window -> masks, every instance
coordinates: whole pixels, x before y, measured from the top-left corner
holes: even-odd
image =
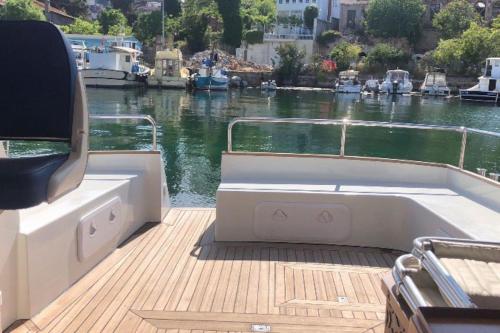
[[[283,2],[283,0],[279,0],[279,4],[282,4]]]
[[[126,55],[125,58],[125,62],[130,63],[131,58],[130,55]]]
[[[356,27],[356,11],[354,10],[348,10],[347,13],[347,28],[351,29],[355,29]]]
[[[292,3],[296,3],[296,0],[292,0]]]

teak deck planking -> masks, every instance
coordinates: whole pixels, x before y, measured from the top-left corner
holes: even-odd
[[[273,332],[383,332],[384,325],[385,297],[380,287],[382,276],[391,269],[398,252],[379,249],[339,246],[279,243],[220,243],[214,241],[215,209],[176,208],[171,210],[163,223],[146,226],[35,317],[20,323],[11,332],[132,332],[189,333],[253,332],[256,328],[251,325],[264,325]]]

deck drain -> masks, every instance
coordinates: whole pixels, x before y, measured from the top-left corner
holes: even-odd
[[[339,296],[338,298],[338,302],[341,303],[348,303],[348,298],[344,296]]]
[[[251,331],[254,332],[271,332],[271,327],[270,325],[262,324],[252,324],[251,327]]]

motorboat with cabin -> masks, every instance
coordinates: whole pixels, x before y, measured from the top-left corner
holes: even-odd
[[[156,52],[155,61],[155,67],[150,76],[148,77],[147,82],[148,86],[162,88],[185,88],[189,77],[189,70],[183,66],[183,56],[181,50],[176,48],[172,48]]]
[[[450,96],[450,90],[447,84],[446,73],[442,70],[436,69],[436,70],[426,73],[425,79],[420,88],[422,95],[439,96]]]
[[[404,70],[397,69],[395,70],[391,70],[387,71],[386,75],[383,81],[379,86],[379,90],[381,93],[394,94],[409,94],[413,89],[413,85],[410,79],[409,72]]]
[[[342,71],[339,73],[339,77],[335,85],[335,91],[338,93],[360,93],[362,88],[361,83],[359,79],[359,72],[354,70],[348,70],[346,71]]]
[[[474,331],[487,325],[492,332],[499,329],[498,275],[493,274],[498,264],[497,250],[500,237],[500,185],[496,169],[477,173],[464,169],[469,136],[481,136],[500,141],[500,133],[461,127],[375,122],[344,119],[319,119],[235,118],[228,125],[227,151],[222,154],[220,184],[217,190],[215,208],[170,208],[165,168],[156,139],[156,126],[152,117],[137,115],[90,115],[91,121],[151,121],[152,144],[146,151],[88,151],[89,123],[84,85],[70,46],[55,25],[37,21],[0,21],[0,36],[20,58],[3,51],[0,58],[11,80],[0,83],[1,114],[0,135],[1,140],[44,140],[65,143],[69,150],[45,155],[10,156],[8,149],[1,149],[0,166],[0,327],[11,332],[101,332],[198,331],[293,332],[379,332],[392,329],[408,332]],[[456,165],[348,154],[352,136],[362,127],[447,133],[461,138]],[[337,155],[327,155],[240,151],[234,150],[235,126],[262,126],[263,135],[275,136],[274,125],[312,132],[315,126],[333,127],[340,131]],[[481,292],[486,282],[488,310],[473,298],[473,307],[447,298]],[[453,264],[468,274],[473,273],[462,259],[489,263],[474,276],[453,277]],[[38,84],[34,90],[24,89],[27,74]],[[406,285],[398,281],[397,267],[404,269]],[[438,267],[420,280],[411,275]],[[446,268],[443,272],[433,260],[433,253]],[[461,286],[463,281],[470,282],[474,289]],[[28,60],[34,67],[22,66]],[[14,33],[21,38],[7,38]]]
[[[138,50],[122,46],[110,46],[103,49],[93,50],[88,53],[89,62],[87,68],[82,69],[82,75],[86,86],[93,87],[105,87],[124,88],[144,86],[149,74],[150,69],[141,64],[139,58],[143,52]]]
[[[498,103],[500,102],[500,58],[488,58],[486,61],[485,67],[483,75],[479,79],[479,83],[473,87],[466,89],[460,89],[460,98],[463,100],[476,101],[480,101]]]

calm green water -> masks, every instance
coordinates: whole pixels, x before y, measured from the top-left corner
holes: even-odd
[[[489,105],[462,103],[457,100],[397,96],[363,97],[338,95],[328,92],[312,92],[280,91],[270,94],[258,90],[232,91],[225,93],[203,93],[190,94],[183,91],[162,91],[158,90],[128,91],[100,89],[88,89],[89,108],[92,113],[123,114],[140,113],[152,115],[159,124],[158,142],[167,165],[166,171],[173,204],[179,206],[209,206],[215,203],[215,192],[219,182],[221,153],[227,147],[227,124],[232,118],[254,116],[321,118],[348,118],[365,120],[455,125],[500,131],[500,107]],[[348,130],[346,154],[413,159],[457,164],[461,135],[452,133],[361,128]],[[339,153],[340,129],[333,126],[289,125],[256,125],[241,124],[234,128],[234,147],[241,150],[319,153]],[[91,149],[103,149],[146,148],[150,145],[151,133],[147,125],[130,125],[92,122]],[[465,165],[469,170],[481,166],[491,170],[500,171],[500,140],[470,135]]]
[[[437,98],[377,96],[362,97],[310,91],[280,91],[271,94],[263,93],[259,90],[231,91],[227,93],[202,93],[191,94],[183,91],[87,89],[90,113],[119,114],[149,114],[157,120],[159,127],[158,143],[166,163],[166,172],[172,201],[175,206],[212,206],[215,202],[215,192],[219,182],[221,153],[227,146],[227,124],[232,118],[254,116],[320,118],[340,119],[346,117],[352,119],[464,126],[500,132],[500,107],[490,105],[463,103],[456,99],[449,100]],[[346,154],[410,159],[458,164],[460,137],[459,133],[451,133],[392,129],[350,128],[347,137]],[[291,125],[258,125],[240,124],[235,127],[233,133],[235,150],[338,154],[340,142],[340,129],[333,126]],[[141,124],[92,121],[91,126],[91,149],[97,150],[116,149],[149,149],[151,142],[151,130],[147,124]],[[469,171],[481,166],[500,173],[500,140],[470,134],[465,166]],[[45,153],[47,147],[19,146],[12,146],[12,152],[34,150]]]

